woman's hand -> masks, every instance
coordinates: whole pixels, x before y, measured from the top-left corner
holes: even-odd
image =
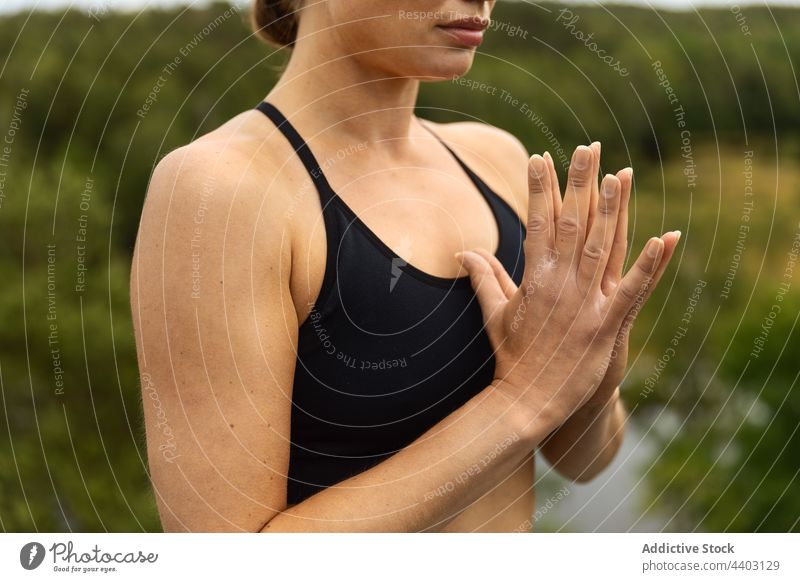
[[[545,412],[557,426],[591,399],[604,377],[610,372],[612,380],[619,368],[610,369],[612,350],[621,337],[625,339],[633,319],[646,301],[668,262],[678,238],[673,233],[651,238],[627,275],[614,279],[615,268],[620,270],[625,251],[619,241],[626,237],[627,221],[621,210],[629,192],[630,170],[622,170],[622,176],[606,175],[598,189],[599,143],[591,147],[579,146],[574,153],[568,176],[567,190],[562,204],[552,159],[533,155],[528,166],[529,202],[525,251],[525,271],[518,289],[498,260],[485,250],[465,251],[461,256],[481,306],[489,337],[496,356],[496,388],[538,414]],[[627,174],[628,192],[622,193]]]
[[[625,257],[627,252],[628,208],[632,186],[632,168],[625,168],[615,174],[620,181],[620,207],[613,246],[606,267],[602,283],[603,294],[610,295],[622,281]],[[630,318],[622,327],[609,356],[609,364],[604,377],[600,381],[598,388],[584,407],[599,410],[605,406],[623,380],[627,366],[630,329],[634,318]],[[645,298],[649,296],[668,265],[680,237],[680,231],[672,231],[661,237],[664,242],[664,250],[660,264]],[[594,175],[598,173],[600,158],[600,144],[596,141],[592,146],[595,164]],[[551,176],[556,176],[551,157],[544,155],[551,169]],[[593,201],[597,200],[597,194],[593,192]],[[596,191],[596,181],[592,181]],[[557,176],[554,181],[557,189]]]

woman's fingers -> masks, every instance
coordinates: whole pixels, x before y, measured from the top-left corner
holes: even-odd
[[[479,303],[488,334],[493,346],[496,347],[501,339],[499,335],[499,327],[493,323],[494,317],[508,301],[499,283],[489,262],[478,253],[470,251],[456,253],[456,259],[461,261],[463,267],[467,272]]]
[[[517,286],[511,277],[497,257],[485,249],[481,248],[477,248],[472,252],[479,254],[488,262],[492,269],[495,277],[503,292],[506,298],[510,300],[517,290]]]
[[[547,164],[542,156],[535,154],[529,159],[528,173],[529,197],[527,227],[525,245],[526,272],[531,271],[546,258],[554,247],[555,228],[553,216],[553,205],[550,187],[550,174],[547,168]]]
[[[661,238],[653,237],[647,243],[634,264],[628,272],[622,279],[609,300],[608,314],[610,318],[609,325],[613,325],[617,332],[632,310],[638,311],[644,303],[645,297],[653,283],[654,277],[661,263],[664,249],[664,242]]]
[[[579,263],[585,237],[589,206],[591,199],[592,180],[597,180],[591,174],[593,151],[587,146],[582,145],[575,149],[569,170],[566,191],[560,216],[556,224],[556,247],[560,262],[563,266],[576,270]]]
[[[589,146],[593,153],[592,164],[592,176],[591,185],[592,183],[591,199],[589,207],[586,230],[587,236],[591,229],[594,219],[596,215],[599,198],[598,175],[600,170],[601,142],[594,141]]]
[[[577,280],[582,291],[586,292],[591,289],[599,289],[608,259],[611,253],[617,228],[620,196],[620,182],[616,176],[607,173],[603,180],[595,217],[586,239],[579,266]]]
[[[670,261],[677,246],[681,235],[680,231],[673,231],[661,236],[664,246],[659,265],[656,269],[651,282],[647,287],[642,296],[640,301],[634,302],[634,306],[627,314],[623,320],[620,331],[621,334],[627,335],[641,307],[649,298],[658,284]]]
[[[618,284],[622,277],[624,264],[627,252],[628,216],[628,208],[632,185],[633,169],[629,167],[619,171],[616,175],[620,182],[619,215],[617,221],[616,231],[613,246],[608,261],[602,283],[602,290],[605,295],[609,295]]]
[[[672,231],[665,234],[661,237],[664,244],[664,248],[659,265],[653,277],[652,283],[649,287],[644,299],[646,301],[659,282],[669,263],[673,255],[679,241],[681,235],[681,231]]]
[[[547,164],[550,176],[551,189],[553,202],[554,216],[554,220],[557,220],[561,212],[562,204],[561,192],[557,174],[552,156],[546,150],[544,157]]]

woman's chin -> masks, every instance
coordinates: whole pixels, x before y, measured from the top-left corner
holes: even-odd
[[[455,54],[451,51],[448,51],[449,54],[438,55],[438,58],[434,60],[429,59],[426,67],[422,68],[417,65],[415,74],[408,75],[425,81],[430,81],[451,80],[456,77],[460,77],[465,75],[469,72],[474,60],[474,51],[465,51],[461,54]]]
[[[384,51],[361,51],[358,55],[364,66],[381,69],[387,76],[397,78],[407,78],[428,81],[449,80],[466,74],[472,66],[475,56],[475,49],[451,47],[438,45],[430,46],[399,47]]]

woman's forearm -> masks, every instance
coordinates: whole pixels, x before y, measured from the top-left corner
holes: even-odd
[[[535,413],[512,402],[496,390],[492,384],[430,429],[407,447],[371,469],[324,490],[276,515],[263,527],[262,532],[313,531],[323,532],[342,531],[436,531],[497,484],[500,477],[508,474],[528,455],[555,426],[545,412]]]
[[[623,438],[626,412],[617,387],[607,402],[599,407],[585,407],[580,409],[541,443],[541,452],[550,464],[561,474],[575,481],[582,482],[590,480],[605,468],[612,461],[620,446]]]

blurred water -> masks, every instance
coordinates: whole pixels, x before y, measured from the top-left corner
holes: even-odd
[[[645,432],[633,422],[629,421],[626,427],[626,435],[620,450],[611,464],[603,472],[590,482],[582,484],[569,482],[558,475],[543,458],[541,454],[537,456],[537,509],[540,513],[534,521],[534,532],[645,532],[662,531],[668,519],[659,519],[656,513],[643,515],[643,507],[647,507],[641,491],[641,477],[659,453],[653,442],[653,432]]]

